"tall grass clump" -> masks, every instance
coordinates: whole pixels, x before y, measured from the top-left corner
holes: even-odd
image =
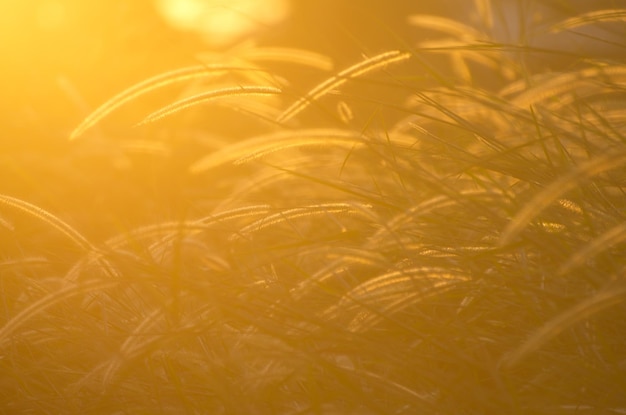
[[[348,66],[334,67],[328,58],[310,50],[247,46],[222,54],[202,54],[203,64],[157,75],[122,92],[93,112],[70,134],[74,144],[98,138],[114,142],[131,164],[161,166],[164,176],[147,169],[141,173],[175,186],[180,209],[150,220],[112,229],[109,236],[93,241],[60,212],[59,217],[21,198],[0,194],[0,227],[7,249],[0,261],[0,404],[6,413],[441,414],[550,414],[626,412],[626,212],[626,60],[540,47],[541,39],[582,36],[580,27],[595,27],[607,36],[588,40],[624,50],[625,21],[622,9],[594,11],[541,22],[534,33],[503,41],[497,35],[499,2],[475,1],[480,25],[421,14],[407,16],[407,25],[429,32],[429,39],[370,54]],[[124,144],[107,135],[107,117],[145,95],[181,84],[179,95],[128,127]],[[567,58],[567,64],[541,69],[537,56]],[[295,72],[307,69],[318,76],[310,85],[297,85]],[[167,155],[130,150],[151,148],[144,140],[158,144]]]

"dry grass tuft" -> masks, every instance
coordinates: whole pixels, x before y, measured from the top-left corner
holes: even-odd
[[[408,23],[434,33],[427,41],[405,40],[414,50],[387,50],[351,64],[294,98],[294,90],[332,67],[332,60],[314,50],[246,45],[200,55],[205,65],[181,68],[143,81],[107,101],[74,130],[71,138],[85,137],[62,157],[45,155],[47,196],[59,193],[58,216],[21,199],[0,194],[0,413],[440,414],[617,413],[625,412],[626,292],[624,281],[626,238],[626,115],[624,59],[567,54],[568,63],[538,62],[536,57],[564,57],[563,53],[525,46],[525,35],[546,33],[520,26],[519,43],[505,44],[491,36],[507,24],[496,1],[475,0],[477,25],[415,13]],[[140,129],[103,125],[100,138],[85,133],[121,107],[137,104],[140,97],[172,85],[183,90],[140,123],[144,124],[211,101],[211,117],[182,117]],[[601,10],[541,24],[568,31],[587,25],[623,24],[622,10]],[[78,203],[76,185],[87,195]],[[123,130],[131,139],[116,140]]]

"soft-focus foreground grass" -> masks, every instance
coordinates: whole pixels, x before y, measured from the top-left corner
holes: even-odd
[[[361,59],[340,67],[314,50],[243,45],[223,53],[204,53],[199,64],[154,76],[112,97],[74,130],[65,153],[37,161],[51,172],[45,185],[60,191],[54,209],[43,209],[24,197],[0,195],[2,248],[0,264],[0,413],[173,414],[562,414],[626,412],[626,224],[626,63],[617,52],[609,59],[541,46],[541,39],[562,35],[625,52],[625,9],[610,9],[543,21],[534,32],[537,43],[523,37],[506,43],[491,35],[499,24],[487,1],[478,1],[480,23],[472,26],[439,17],[411,14],[405,24],[429,31],[428,39],[398,41],[398,49],[367,52]],[[150,109],[127,125],[110,121],[133,106]],[[534,70],[533,61],[546,58],[567,63],[554,70]],[[91,200],[68,197],[62,187],[83,188]]]

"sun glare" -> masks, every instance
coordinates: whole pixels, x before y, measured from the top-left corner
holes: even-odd
[[[49,0],[42,3],[37,10],[37,22],[39,27],[43,29],[53,30],[62,27],[67,21],[67,11],[65,5],[58,1]]]
[[[275,24],[285,19],[289,12],[289,5],[288,0],[156,0],[157,9],[168,23],[173,27],[182,30],[195,32],[201,35],[208,44],[216,46],[228,44],[262,27]]]

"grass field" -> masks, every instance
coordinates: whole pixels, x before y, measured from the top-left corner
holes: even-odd
[[[597,10],[559,1],[475,1],[463,19],[416,9],[397,20],[366,29],[392,39],[385,47],[370,47],[345,33],[336,51],[324,43],[315,48],[315,36],[282,39],[271,29],[221,49],[197,49],[192,60],[143,67],[145,73],[71,115],[72,129],[52,124],[46,116],[31,115],[19,101],[4,102],[3,107],[16,108],[15,119],[3,123],[0,201],[0,414],[626,414],[626,11],[616,0]],[[66,83],[65,92],[81,92]]]

